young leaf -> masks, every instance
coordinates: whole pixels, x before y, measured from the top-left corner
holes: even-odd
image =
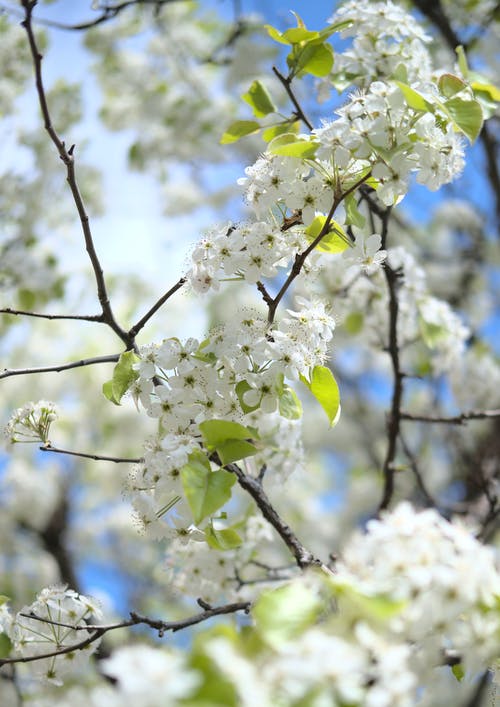
[[[245,393],[252,389],[246,380],[241,380],[235,387],[235,391],[239,401],[242,411],[246,414],[252,412],[260,407],[260,401],[254,405],[250,406],[245,402],[244,397]]]
[[[463,45],[458,45],[455,50],[457,55],[458,60],[458,64],[461,72],[465,79],[467,79],[469,74],[469,69]]]
[[[243,137],[257,132],[261,129],[261,125],[255,121],[238,120],[232,123],[223,134],[220,140],[220,144],[229,144],[237,141]]]
[[[322,252],[335,253],[340,253],[347,249],[351,244],[350,240],[340,225],[336,222],[332,220],[330,223],[329,231],[322,237],[320,242],[317,244],[316,249]],[[317,215],[305,230],[306,236],[311,243],[318,237],[326,221],[325,215]]]
[[[366,219],[361,213],[358,208],[357,200],[355,194],[351,192],[344,200],[344,203],[346,211],[346,220],[348,224],[361,228],[365,225]]]
[[[425,112],[433,111],[433,105],[427,101],[424,96],[403,82],[395,81],[396,84],[402,92],[406,102],[409,107],[415,110]]]
[[[467,84],[463,80],[458,77],[454,75],[449,73],[445,73],[439,77],[438,84],[439,89],[442,95],[447,98],[451,98],[457,93],[467,88]]]
[[[279,411],[281,416],[287,419],[300,419],[302,416],[302,405],[294,390],[288,386],[284,386],[283,391],[279,397]]]
[[[267,90],[259,80],[254,80],[247,93],[242,95],[242,99],[251,106],[254,114],[258,118],[263,117],[271,113],[276,112],[276,108]]]
[[[206,517],[212,515],[231,498],[231,489],[237,478],[231,473],[221,469],[212,472],[208,459],[202,453],[194,453],[190,455],[188,463],[181,469],[181,478],[184,492],[192,513],[194,521],[197,525]]]
[[[211,525],[205,529],[205,538],[208,545],[213,549],[221,551],[225,551],[239,547],[242,543],[242,539],[238,533],[233,528],[229,528],[217,530]]]
[[[203,422],[198,425],[201,431],[207,448],[216,448],[222,443],[228,440],[245,439],[253,438],[253,431],[246,427],[238,423],[229,421],[215,419]]]
[[[304,376],[300,377],[301,381],[306,385],[325,411],[332,427],[337,423],[340,416],[340,395],[337,383],[331,371],[327,367],[321,366],[316,366],[313,370],[310,383]]]
[[[112,379],[103,384],[102,390],[105,397],[116,405],[120,405],[122,397],[139,375],[138,371],[133,369],[133,365],[139,361],[139,357],[132,351],[126,351],[120,355],[119,360],[114,369]]]
[[[288,134],[292,133],[297,134],[299,130],[300,125],[299,121],[286,121],[286,122],[271,126],[263,130],[262,137],[264,141],[269,142],[275,138],[284,134]]]
[[[314,623],[323,608],[323,604],[319,597],[300,582],[292,582],[279,588],[262,594],[257,601],[252,611],[252,615],[255,621],[257,630],[268,643],[277,647],[284,642],[292,640],[300,635],[306,628]]]
[[[457,97],[449,100],[444,103],[445,108],[452,118],[457,128],[468,137],[472,144],[480,134],[483,123],[483,115],[481,107],[478,101],[474,100],[465,100]]]
[[[293,133],[286,133],[275,138],[268,146],[268,151],[273,154],[287,156],[302,158],[313,158],[318,147],[319,143],[303,138],[299,138]]]
[[[209,451],[217,451],[223,465],[254,455],[258,449],[249,441],[257,436],[254,430],[246,427],[238,423],[221,420],[210,420],[204,422],[199,425],[206,446]]]
[[[465,671],[462,664],[459,663],[459,664],[452,665],[451,670],[457,681],[460,682],[464,679],[465,675]]]
[[[317,77],[327,76],[331,72],[334,62],[333,50],[329,44],[312,42],[305,45],[298,55],[291,68],[295,74],[304,73],[310,74]]]

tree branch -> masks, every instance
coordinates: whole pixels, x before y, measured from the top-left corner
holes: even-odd
[[[412,414],[404,411],[400,411],[400,419],[404,420],[436,424],[453,424],[461,425],[473,420],[492,419],[500,417],[500,409],[491,409],[493,410],[473,411],[460,413],[459,415],[446,417],[447,416],[432,416]]]
[[[312,131],[314,127],[305,114],[298,101],[294,93],[291,88],[292,77],[288,76],[286,77],[273,65],[272,70],[284,87],[287,93],[295,108],[295,114],[298,119],[302,120],[309,130]]]
[[[101,363],[116,362],[119,360],[120,354],[114,354],[112,355],[100,356],[86,359],[82,359],[66,364],[43,367],[38,367],[15,369],[4,369],[2,373],[0,373],[0,379],[21,375],[25,375],[49,372],[62,372],[60,371]]]
[[[35,656],[0,659],[0,667],[7,664],[24,663],[55,657],[83,649],[100,638],[109,631],[141,624],[146,625],[158,631],[161,638],[167,631],[175,632],[210,619],[216,616],[235,613],[241,611],[248,613],[251,607],[251,602],[237,602],[215,607],[210,607],[206,603],[204,611],[184,619],[169,622],[161,620],[156,620],[131,612],[129,620],[107,625],[90,625],[74,626],[45,619],[34,614],[22,614],[30,618],[45,623],[66,627],[76,631],[93,631],[92,635],[77,643],[57,650]]]
[[[365,182],[371,176],[371,172],[369,172],[340,195],[335,196],[333,203],[321,230],[318,235],[302,253],[296,255],[294,263],[290,272],[285,282],[273,300],[268,305],[268,322],[271,324],[274,320],[276,310],[282,298],[292,283],[300,273],[305,262],[308,256],[328,233],[330,229],[330,225],[336,210],[339,205],[349,194],[353,192]]]
[[[78,185],[75,172],[74,145],[67,149],[65,143],[59,136],[52,123],[44,87],[42,75],[42,56],[38,48],[32,25],[32,12],[38,0],[21,0],[25,13],[25,18],[21,24],[26,30],[34,67],[36,88],[45,129],[58,152],[60,158],[66,167],[67,179],[79,217],[87,251],[94,273],[97,290],[98,298],[101,305],[103,321],[110,327],[125,344],[128,349],[134,348],[134,342],[127,332],[122,329],[115,319],[108,296],[103,271],[95,249],[89,219]]]
[[[260,480],[246,474],[241,470],[237,464],[232,463],[224,466],[223,468],[236,475],[239,484],[254,500],[264,517],[276,530],[294,557],[298,566],[303,569],[312,565],[318,565],[323,566],[323,563],[304,547],[290,527],[284,522],[273,506],[264,490]]]
[[[110,456],[92,454],[68,450],[52,446],[50,442],[48,442],[39,448],[41,452],[49,452],[91,459],[97,461],[109,461],[115,463],[140,463],[144,461],[143,457],[135,458],[122,458]]]
[[[20,316],[20,315],[24,316],[54,320],[73,320],[97,322],[103,322],[104,320],[102,314],[94,315],[66,315],[52,314],[38,313],[22,310],[18,310],[10,308],[0,309],[0,314],[6,314]]]
[[[379,511],[386,509],[390,503],[394,490],[394,464],[401,417],[401,406],[403,394],[403,380],[404,376],[400,364],[400,356],[397,330],[399,307],[399,303],[397,294],[399,274],[389,264],[386,259],[384,263],[384,270],[389,296],[389,338],[388,351],[391,359],[393,374],[393,389],[391,407],[388,417],[387,426],[388,443],[383,466],[384,482],[383,496],[379,505]],[[381,247],[385,249],[387,244],[388,224],[391,211],[391,207],[387,207],[384,212],[382,219]]]
[[[134,326],[127,332],[130,337],[134,338],[161,306],[176,292],[185,284],[186,278],[182,277],[179,281],[162,296],[158,300]]]

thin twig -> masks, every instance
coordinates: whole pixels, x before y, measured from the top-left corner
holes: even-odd
[[[134,338],[161,306],[176,292],[185,284],[187,278],[181,277],[178,282],[163,295],[158,300],[136,324],[132,326],[128,333],[130,337]]]
[[[271,324],[274,320],[275,314],[279,303],[292,283],[299,275],[306,260],[309,255],[329,232],[331,223],[335,212],[340,203],[351,193],[359,187],[372,175],[370,171],[350,187],[343,193],[334,197],[333,203],[319,234],[309,245],[304,251],[296,255],[294,263],[290,272],[286,280],[274,299],[268,305],[268,322]]]
[[[102,13],[94,19],[74,24],[68,24],[59,22],[45,18],[34,18],[36,24],[62,30],[75,31],[80,31],[90,29],[110,20],[114,18],[124,10],[135,5],[152,5],[156,7],[179,0],[127,0],[117,5],[107,5],[102,8]],[[19,9],[1,3],[0,8],[9,13],[20,15]]]
[[[298,119],[302,120],[311,132],[313,130],[313,126],[305,114],[296,97],[291,87],[292,77],[286,77],[276,68],[278,67],[273,66],[272,70],[284,87],[287,93],[295,108],[295,114]]]
[[[54,314],[36,313],[34,312],[9,308],[0,309],[0,314],[4,314],[20,316],[24,316],[54,320],[73,320],[97,322],[103,322],[104,320],[102,314],[94,315],[64,315]]]
[[[94,273],[98,297],[101,307],[103,319],[125,344],[127,348],[134,348],[134,341],[126,331],[122,329],[115,319],[108,296],[103,270],[95,249],[89,219],[78,185],[75,172],[74,145],[67,149],[65,143],[59,136],[52,123],[44,87],[42,73],[42,56],[38,48],[32,25],[32,12],[38,1],[35,0],[21,0],[25,13],[25,18],[21,24],[26,29],[34,67],[36,88],[45,129],[58,152],[59,156],[66,168],[67,180],[79,217],[86,248]]]
[[[66,364],[57,365],[42,367],[38,367],[15,369],[4,369],[2,373],[0,373],[0,379],[7,378],[13,376],[25,375],[52,372],[59,372],[75,368],[102,363],[118,362],[120,354],[114,354],[112,355],[100,356],[86,359],[82,359]]]
[[[400,419],[409,421],[413,421],[434,424],[442,424],[461,425],[473,420],[493,419],[500,417],[500,409],[491,409],[493,410],[472,411],[464,412],[454,416],[436,416],[412,414],[404,411],[400,411]]]
[[[384,264],[384,270],[389,296],[389,336],[388,351],[391,359],[393,374],[393,387],[391,407],[387,423],[387,448],[383,466],[384,484],[383,495],[379,507],[379,511],[387,508],[394,492],[394,464],[400,425],[401,406],[403,395],[403,382],[404,376],[400,364],[400,356],[397,330],[398,322],[399,304],[397,291],[399,276],[397,271],[392,268],[386,260]],[[389,206],[384,212],[382,221],[381,246],[385,250],[387,242],[388,226],[391,209]]]
[[[39,447],[40,451],[49,452],[91,459],[97,461],[109,461],[115,463],[140,463],[144,461],[143,457],[135,458],[124,458],[109,456],[92,454],[73,451],[55,447],[49,442]]]
[[[291,552],[300,568],[305,568],[312,565],[323,565],[323,563],[304,547],[290,527],[284,522],[270,501],[264,490],[260,480],[246,474],[241,470],[237,464],[232,463],[224,466],[224,469],[234,474],[237,478],[238,483],[254,500],[264,517],[275,529]]]
[[[237,602],[216,607],[211,607],[199,613],[184,619],[169,622],[161,620],[157,620],[142,616],[134,612],[130,612],[130,619],[118,623],[106,625],[90,625],[74,626],[45,619],[34,614],[27,615],[30,619],[38,620],[45,623],[58,625],[78,631],[93,631],[92,635],[75,644],[50,652],[33,656],[0,659],[0,667],[7,664],[24,663],[55,657],[83,649],[103,636],[107,632],[114,630],[142,624],[146,625],[158,631],[161,638],[167,631],[175,632],[210,619],[216,616],[235,613],[241,611],[248,613],[251,607],[251,602]]]

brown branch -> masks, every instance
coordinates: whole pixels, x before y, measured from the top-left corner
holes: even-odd
[[[371,176],[371,172],[369,172],[350,187],[343,193],[334,197],[334,201],[321,230],[318,235],[302,253],[295,255],[295,260],[291,270],[285,282],[271,303],[268,304],[268,322],[271,324],[274,320],[275,314],[279,303],[292,283],[300,273],[305,262],[308,256],[328,233],[330,229],[330,225],[336,210],[339,205],[349,194],[353,192],[359,187]]]
[[[436,424],[444,424],[461,425],[473,420],[493,419],[500,417],[500,409],[491,409],[493,410],[474,411],[464,412],[454,416],[432,416],[412,414],[407,412],[401,411],[400,414],[400,419],[404,420]]]
[[[304,547],[293,531],[282,519],[272,504],[264,490],[260,480],[246,474],[241,470],[237,464],[232,463],[224,466],[223,468],[236,475],[238,483],[253,499],[264,517],[275,529],[296,560],[297,565],[301,568],[305,568],[312,565],[318,565],[323,566],[323,563]]]
[[[298,119],[302,120],[309,130],[313,131],[313,126],[305,114],[296,97],[291,87],[292,77],[290,76],[285,77],[274,65],[272,70],[284,87],[295,108],[295,114]]]
[[[143,457],[135,458],[124,458],[109,456],[92,454],[72,451],[52,446],[50,442],[48,442],[39,448],[41,452],[49,452],[91,459],[97,461],[109,461],[115,463],[140,463],[144,461]]]
[[[129,331],[128,334],[131,338],[134,338],[161,306],[176,292],[185,284],[187,278],[183,277],[162,296],[158,300],[146,313]]]
[[[389,296],[389,336],[388,351],[391,359],[393,374],[393,389],[391,407],[387,422],[387,433],[388,439],[386,453],[383,466],[384,484],[383,495],[379,507],[379,511],[386,509],[390,503],[394,490],[394,464],[400,427],[401,411],[401,406],[403,395],[403,380],[404,376],[400,364],[400,355],[397,331],[399,304],[397,293],[399,276],[398,272],[392,268],[386,260],[384,264],[384,270]],[[381,248],[386,249],[388,228],[391,206],[385,210],[382,221]]]
[[[0,379],[21,375],[25,375],[50,372],[59,372],[70,369],[92,365],[99,363],[118,362],[120,354],[114,354],[112,355],[100,356],[86,359],[82,359],[66,364],[43,367],[38,367],[15,369],[4,369],[2,373],[0,373]]]
[[[179,1],[181,0],[127,0],[116,5],[106,5],[101,8],[102,12],[99,16],[92,20],[85,21],[75,24],[67,24],[44,18],[34,18],[34,21],[39,25],[50,27],[56,29],[72,31],[80,31],[90,29],[99,25],[112,19],[129,7],[136,5],[150,5],[156,8],[171,2]],[[6,5],[2,3],[0,8],[6,12],[13,14],[20,15],[19,11],[15,8]]]
[[[37,313],[29,311],[12,309],[13,308],[4,308],[0,310],[0,314],[4,314],[20,316],[20,315],[24,316],[54,320],[74,320],[98,322],[103,322],[103,314],[95,315],[63,315],[53,314]]]
[[[210,619],[217,616],[235,613],[239,611],[250,612],[251,602],[236,602],[216,607],[212,607],[204,603],[204,611],[187,618],[169,622],[161,620],[151,619],[131,612],[129,620],[107,625],[90,625],[74,626],[45,619],[34,614],[27,615],[29,618],[46,623],[58,625],[78,631],[80,630],[93,631],[92,635],[77,643],[51,652],[34,656],[0,659],[0,667],[7,664],[24,663],[55,657],[83,649],[103,636],[107,632],[118,629],[143,624],[159,631],[160,638],[167,631],[175,632]]]
[[[115,319],[108,296],[103,271],[95,249],[89,219],[78,185],[75,172],[74,145],[67,149],[65,143],[60,137],[53,126],[45,92],[42,75],[42,56],[39,51],[32,24],[32,12],[38,0],[21,0],[25,13],[25,18],[21,24],[26,30],[34,67],[36,88],[45,129],[58,152],[59,156],[66,168],[67,180],[79,217],[87,252],[93,269],[97,290],[98,298],[101,305],[103,321],[110,327],[125,344],[127,349],[134,348],[134,342],[127,332],[121,328]]]

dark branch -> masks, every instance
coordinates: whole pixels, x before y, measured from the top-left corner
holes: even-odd
[[[183,277],[159,299],[137,323],[130,329],[128,333],[130,337],[134,338],[161,306],[176,292],[185,284],[186,278]]]
[[[82,359],[66,364],[42,367],[25,368],[17,369],[4,369],[2,373],[0,373],[0,379],[15,376],[51,372],[59,372],[75,368],[102,363],[118,362],[120,354],[114,354],[112,355],[100,356],[86,359]]]
[[[36,88],[45,129],[58,152],[59,156],[66,168],[67,180],[79,217],[87,251],[94,273],[97,290],[98,298],[101,305],[103,320],[117,335],[125,344],[127,348],[134,348],[134,340],[119,325],[116,321],[112,310],[107,291],[103,271],[95,249],[89,219],[78,185],[75,172],[74,145],[67,149],[65,143],[60,137],[53,126],[45,92],[42,75],[42,56],[38,48],[32,25],[32,13],[36,3],[31,0],[21,0],[25,13],[25,18],[21,24],[26,29],[34,67]]]
[[[82,630],[93,631],[92,635],[77,643],[54,651],[35,656],[0,659],[0,667],[7,664],[24,663],[55,657],[83,649],[103,636],[107,632],[122,628],[143,624],[148,626],[158,631],[161,638],[168,631],[176,632],[183,629],[200,623],[217,616],[235,613],[241,611],[248,613],[251,607],[250,602],[236,602],[230,604],[207,608],[202,612],[186,618],[170,622],[152,619],[131,612],[129,620],[110,625],[94,626],[90,625],[74,626],[45,619],[32,614],[27,617],[46,623],[58,625],[78,631]]]
[[[312,131],[314,127],[305,114],[296,97],[294,93],[291,88],[292,78],[291,76],[286,77],[275,67],[273,67],[273,71],[284,87],[287,93],[295,108],[295,114],[298,119],[302,120],[309,130]]]
[[[40,451],[45,452],[49,452],[91,459],[97,461],[109,461],[115,463],[140,463],[144,461],[143,457],[137,458],[124,458],[109,456],[92,454],[73,451],[59,448],[52,446],[50,442],[48,442],[44,445],[39,447]]]
[[[323,563],[318,559],[302,545],[293,531],[282,519],[271,503],[264,490],[261,481],[244,473],[237,464],[229,464],[223,467],[236,475],[239,484],[254,500],[264,517],[275,529],[291,552],[300,568],[305,568],[312,565],[322,565]]]
[[[469,421],[474,420],[492,419],[500,417],[500,409],[492,409],[494,410],[472,411],[460,413],[459,415],[446,417],[447,416],[432,416],[411,414],[411,413],[400,411],[400,419],[404,420],[436,424],[441,424],[462,425]]]
[[[96,315],[68,315],[50,314],[30,312],[31,311],[18,310],[10,308],[0,309],[0,314],[6,314],[20,316],[20,315],[24,316],[54,320],[73,320],[97,322],[103,322],[104,320],[102,314]]]

